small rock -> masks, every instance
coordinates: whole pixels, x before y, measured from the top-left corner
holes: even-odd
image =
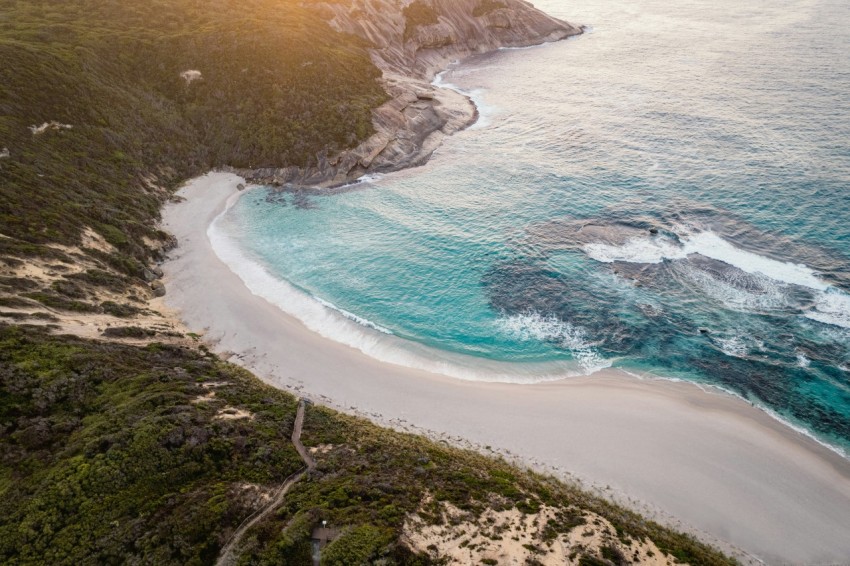
[[[166,290],[165,286],[162,281],[156,280],[151,283],[151,288],[153,292],[154,297],[161,297],[166,294]]]
[[[162,250],[166,252],[175,249],[178,245],[177,239],[173,236],[169,236],[167,240],[162,244]]]
[[[151,268],[151,270],[158,278],[162,278],[164,275],[163,271],[159,266],[155,266]]]
[[[243,191],[245,189],[245,185],[241,183],[240,182],[237,186],[237,188],[239,191]]]
[[[0,151],[0,159],[10,158],[11,154],[9,149],[5,147]]]
[[[653,227],[649,229],[650,234],[651,234],[655,235],[659,233],[659,231],[658,229]]]
[[[706,328],[699,328],[700,335],[701,334],[709,334],[710,332],[710,330]]]
[[[69,124],[64,124],[54,120],[55,121],[45,122],[40,125],[28,126],[33,135],[39,135],[44,133],[49,130],[69,130],[73,128],[73,125]]]
[[[193,81],[202,79],[202,73],[198,70],[190,69],[183,72],[179,75],[186,81],[187,84],[191,84]]]
[[[143,268],[142,272],[142,276],[146,282],[150,283],[151,282],[156,280],[157,276],[154,272],[147,268]]]

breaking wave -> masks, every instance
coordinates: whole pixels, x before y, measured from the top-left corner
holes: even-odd
[[[805,265],[779,261],[738,248],[711,231],[680,235],[678,242],[666,236],[633,238],[621,245],[598,243],[585,244],[583,248],[589,257],[598,261],[609,263],[617,261],[648,264],[659,263],[665,260],[682,260],[693,254],[697,254],[720,261],[733,266],[747,273],[760,274],[780,282],[798,285],[818,290],[826,290],[830,285],[821,280],[815,271]]]
[[[814,308],[803,315],[808,318],[822,323],[840,327],[850,329],[850,296],[836,289],[828,289],[827,291],[817,296]]]
[[[580,340],[578,334],[572,335],[564,325],[559,331],[564,344],[571,345],[576,360],[533,363],[512,363],[479,358],[438,349],[397,336],[393,331],[374,322],[349,312],[327,301],[306,293],[284,280],[271,274],[260,261],[249,256],[227,230],[226,209],[210,224],[207,235],[217,256],[240,278],[252,293],[265,299],[284,312],[296,318],[308,328],[324,337],[354,348],[375,359],[400,366],[470,381],[513,383],[537,383],[584,375],[611,366]],[[241,195],[236,194],[228,203],[227,209],[233,206]]]
[[[583,370],[589,374],[609,367],[613,364],[597,352],[594,347],[588,340],[586,333],[582,328],[574,326],[552,315],[543,315],[534,311],[502,317],[497,320],[497,324],[502,332],[517,340],[528,341],[534,340],[552,342],[569,351]]]
[[[693,232],[684,231],[674,236],[661,235],[630,238],[620,244],[593,242],[583,244],[582,249],[588,257],[603,263],[620,262],[642,264],[658,264],[670,261],[672,271],[708,296],[723,303],[728,308],[755,311],[786,309],[798,312],[807,318],[829,325],[850,328],[850,296],[822,279],[817,271],[803,264],[777,260],[739,248],[711,231]],[[706,258],[720,262],[735,269],[708,269],[700,262],[700,258]],[[808,293],[800,293],[799,288],[806,289]]]

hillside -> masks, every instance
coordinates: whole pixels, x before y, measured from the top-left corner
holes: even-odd
[[[454,29],[460,54],[493,47],[489,42],[466,42],[465,33],[485,34],[491,42],[533,42],[578,31],[539,15],[554,28],[537,37],[515,29],[499,40],[507,4],[530,15],[531,8],[515,0],[446,2],[298,2],[290,0],[130,0],[0,0],[0,518],[0,562],[7,564],[213,564],[240,524],[269,503],[285,480],[304,466],[291,440],[297,400],[212,355],[198,338],[158,311],[151,299],[164,293],[157,264],[177,242],[157,227],[160,209],[182,181],[215,167],[315,169],[329,156],[375,139],[388,105],[408,102],[392,111],[401,116],[414,104],[432,107],[432,132],[448,133],[441,104],[383,80],[373,39],[343,25],[342,12],[357,17],[359,7],[386,10],[396,35],[416,61],[435,61],[452,53],[451,45],[431,45],[428,35]],[[572,486],[475,453],[393,431],[318,406],[307,407],[302,439],[318,462],[269,514],[249,530],[236,549],[241,564],[311,564],[311,535],[323,520],[339,531],[322,556],[327,564],[443,564],[452,562],[505,563],[505,549],[529,564],[732,563],[717,551]]]
[[[295,416],[296,399],[203,351],[156,343],[142,347],[81,340],[30,328],[0,326],[0,375],[4,375],[0,399],[0,562],[9,564],[78,563],[210,564],[243,518],[262,505],[280,483],[303,465],[289,440]],[[680,535],[569,485],[515,468],[505,462],[381,428],[321,407],[308,407],[302,441],[313,449],[319,467],[293,488],[275,514],[256,526],[243,543],[241,564],[310,564],[310,532],[324,520],[344,533],[326,551],[327,564],[360,564],[381,559],[383,564],[441,564],[451,553],[498,561],[499,549],[513,542],[528,564],[547,563],[568,548],[569,563],[587,565],[650,563],[730,564],[727,558],[686,536]]]
[[[327,24],[299,2],[267,0],[201,2],[179,1],[124,2],[71,0],[60,2],[2,0],[0,30],[0,147],[8,149],[9,157],[0,160],[0,232],[13,241],[4,241],[0,253],[27,253],[38,250],[25,244],[57,243],[78,245],[83,228],[88,226],[116,247],[125,259],[143,260],[164,236],[154,229],[160,205],[173,187],[188,177],[222,164],[246,167],[280,164],[309,165],[319,150],[338,151],[371,134],[371,110],[386,98],[377,80],[379,75],[359,39],[334,33]]]

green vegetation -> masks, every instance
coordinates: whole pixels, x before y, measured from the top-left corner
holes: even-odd
[[[363,525],[350,530],[331,543],[322,554],[323,563],[329,566],[348,566],[352,564],[368,563],[370,559],[378,555],[388,544],[392,543],[395,537],[392,529],[382,529],[369,525]]]
[[[0,330],[0,425],[3,439],[0,448],[0,563],[128,562],[134,555],[152,563],[207,563],[217,555],[223,530],[236,524],[249,512],[248,503],[239,493],[240,483],[274,484],[302,466],[289,440],[295,409],[294,399],[259,385],[252,376],[213,358],[175,347],[153,345],[145,349],[62,338],[50,338],[38,331],[3,326]],[[222,420],[215,418],[224,406],[238,406],[254,414],[254,419]],[[195,402],[214,390],[216,396],[209,401]],[[219,381],[223,386],[204,388]]]
[[[14,564],[127,563],[210,564],[234,529],[257,507],[258,493],[269,493],[303,465],[290,441],[296,408],[294,397],[264,385],[248,373],[201,351],[160,344],[138,347],[53,336],[32,328],[0,326],[0,562]],[[575,509],[594,511],[612,522],[619,538],[651,539],[665,552],[692,564],[730,564],[729,560],[687,536],[673,532],[581,490],[476,453],[446,447],[417,436],[392,432],[321,407],[308,407],[302,439],[306,445],[332,444],[333,448],[318,457],[318,469],[295,486],[277,512],[247,534],[242,562],[262,564],[310,564],[310,533],[323,519],[345,530],[324,552],[328,564],[366,563],[382,557],[386,564],[429,564],[430,558],[412,553],[398,541],[406,515],[413,512],[437,523],[436,503],[447,501],[466,511],[514,507],[529,513],[546,504],[562,511],[546,528],[565,533],[581,523]],[[230,421],[221,417],[238,409],[248,416]],[[429,493],[434,502],[421,508]]]
[[[258,166],[310,165],[321,151],[332,153],[371,134],[371,110],[386,99],[362,41],[335,33],[304,3],[293,0],[62,0],[0,0],[0,153],[7,147],[11,156],[0,158],[0,303],[0,317],[14,321],[60,322],[57,310],[82,318],[97,313],[123,319],[101,328],[103,339],[148,341],[180,337],[173,331],[139,325],[139,318],[152,313],[138,287],[156,276],[145,268],[174,242],[155,227],[161,205],[180,181],[217,165]],[[193,346],[153,342],[144,347],[49,334],[50,327],[0,325],[0,564],[210,564],[238,526],[304,465],[290,441],[297,400],[210,354],[194,334],[184,341]],[[695,565],[731,563],[716,551],[576,488],[472,452],[450,448],[416,436],[392,432],[321,407],[308,408],[302,439],[307,446],[322,446],[317,467],[287,493],[282,505],[248,532],[239,551],[243,564],[311,564],[311,532],[323,519],[343,530],[322,555],[326,564],[432,564],[440,560],[413,552],[402,543],[402,527],[413,512],[432,524],[446,520],[439,507],[446,502],[471,514],[499,508],[535,514],[545,505],[558,511],[542,530],[546,542],[585,523],[583,511],[605,516],[621,540],[651,539],[662,552]],[[404,9],[408,30],[438,22],[430,3],[417,0]],[[613,547],[579,559],[608,566],[623,557]],[[32,266],[45,272],[36,277],[21,268]]]
[[[427,0],[415,0],[403,9],[403,13],[405,20],[404,40],[411,38],[417,27],[432,25],[438,23],[439,19],[437,12]]]
[[[473,12],[473,16],[477,17],[481,17],[486,15],[496,10],[506,8],[506,5],[502,2],[498,0],[481,0],[481,2],[474,8]]]
[[[30,244],[47,243],[79,244],[81,229],[88,225],[119,249],[117,263],[149,258],[151,242],[162,242],[167,236],[153,228],[161,205],[171,189],[186,178],[223,164],[241,167],[304,165],[314,162],[319,151],[335,152],[371,134],[371,110],[385,99],[376,70],[359,39],[335,33],[309,8],[294,0],[259,0],[200,2],[193,0],[158,0],[118,2],[110,0],[0,0],[0,151],[8,147],[11,157],[0,159],[0,233],[13,239],[0,243],[0,255],[30,256],[46,250]],[[53,121],[73,126],[33,134],[29,128]],[[202,77],[189,82],[180,73],[198,69]],[[137,266],[132,263],[119,270],[137,277]]]

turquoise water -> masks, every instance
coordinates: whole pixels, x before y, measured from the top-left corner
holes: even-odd
[[[390,175],[327,195],[254,190],[243,196],[217,225],[238,244],[242,262],[253,262],[294,288],[266,286],[266,293],[281,292],[280,303],[317,330],[389,360],[484,380],[489,370],[525,381],[590,372],[608,366],[713,384],[743,396],[838,447],[850,447],[850,94],[850,5],[826,1],[780,1],[742,6],[737,2],[581,1],[537,3],[551,13],[592,26],[592,32],[576,40],[525,50],[507,50],[474,58],[450,69],[441,79],[474,95],[483,113],[477,126],[450,138],[427,166]]]

